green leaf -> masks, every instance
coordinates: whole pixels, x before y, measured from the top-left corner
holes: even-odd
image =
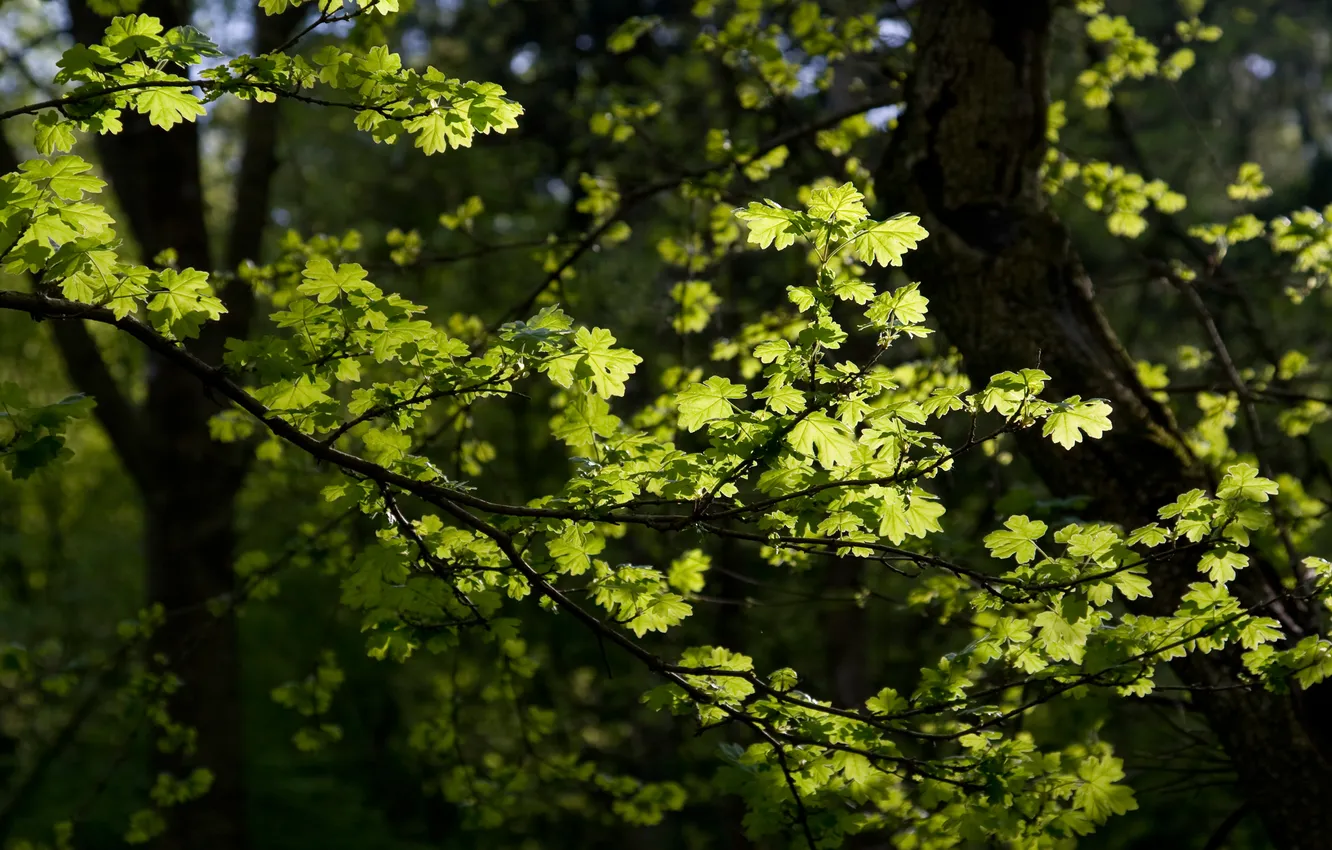
[[[591,393],[577,392],[566,405],[553,425],[552,434],[574,449],[591,453],[599,438],[606,438],[615,434],[621,422],[619,418],[611,414],[608,402],[599,396]]]
[[[890,688],[883,688],[878,694],[867,701],[866,706],[873,715],[889,715],[905,709],[908,704],[896,691]]]
[[[1096,822],[1102,822],[1112,815],[1122,815],[1137,808],[1133,793],[1129,787],[1117,784],[1124,776],[1121,760],[1109,756],[1084,758],[1078,768],[1078,776],[1082,781],[1074,793],[1074,804]]]
[[[943,531],[938,520],[945,512],[944,506],[931,494],[918,487],[913,487],[908,498],[896,489],[887,489],[880,512],[881,521],[878,534],[887,538],[895,545],[901,544],[907,536],[924,537],[929,533]]]
[[[1269,497],[1277,494],[1278,486],[1275,481],[1261,477],[1257,468],[1247,463],[1239,463],[1229,466],[1217,490],[1217,496],[1223,499],[1243,500],[1260,503],[1268,501]]]
[[[1278,621],[1265,617],[1250,617],[1243,621],[1240,630],[1240,643],[1246,649],[1253,649],[1261,645],[1279,641],[1285,636]]]
[[[405,122],[404,127],[410,132],[416,134],[415,146],[426,154],[431,155],[455,148],[465,148],[471,146],[474,129],[465,116],[454,110],[440,110]]]
[[[711,566],[711,558],[700,549],[690,549],[673,561],[668,572],[667,583],[676,590],[689,593],[699,593],[705,588],[706,574]]]
[[[994,531],[985,537],[984,544],[994,557],[1004,559],[1011,557],[1024,564],[1034,559],[1037,549],[1036,542],[1047,533],[1047,524],[1038,520],[1031,520],[1024,516],[1011,516],[1005,523],[1006,530]]]
[[[149,310],[162,315],[175,335],[186,337],[196,335],[203,321],[216,319],[226,312],[224,305],[213,293],[205,273],[191,268],[179,271],[167,269],[157,274],[155,283],[158,289],[147,304]]]
[[[255,397],[273,412],[296,412],[329,400],[327,393],[329,382],[321,378],[313,380],[305,377],[301,377],[294,380],[285,380],[262,388],[254,392]]]
[[[373,290],[373,286],[365,281],[366,270],[357,263],[341,264],[335,269],[327,258],[318,257],[311,260],[302,272],[303,281],[297,288],[300,293],[312,296],[320,303],[330,303],[345,293],[363,293]]]
[[[1106,402],[1099,400],[1082,401],[1080,396],[1072,396],[1065,401],[1055,405],[1055,409],[1046,420],[1042,433],[1067,450],[1082,441],[1083,432],[1095,440],[1112,427],[1109,419],[1110,407]]]
[[[571,524],[563,530],[558,538],[548,540],[546,544],[547,550],[560,566],[563,572],[573,576],[581,575],[589,570],[592,564],[591,557],[603,551],[605,544],[605,538],[593,534],[576,524]]]
[[[617,339],[607,330],[581,328],[575,333],[570,353],[546,362],[541,367],[557,385],[568,388],[575,379],[589,380],[596,393],[604,398],[624,395],[625,381],[638,363],[642,362],[640,357],[629,350],[613,348]]]
[[[752,202],[745,209],[735,212],[736,216],[748,226],[748,242],[765,249],[775,245],[777,251],[791,246],[797,238],[807,235],[812,229],[808,216],[800,212],[784,209],[774,201],[767,200],[763,203]]]
[[[186,25],[172,28],[166,32],[163,42],[158,46],[148,49],[147,54],[154,60],[165,61],[184,66],[197,64],[202,57],[215,57],[223,55],[220,50],[204,33],[192,26]]]
[[[866,303],[874,297],[874,287],[866,282],[857,278],[849,276],[844,276],[839,278],[833,283],[831,288],[834,296],[842,300],[849,300],[860,305]]]
[[[864,785],[874,776],[874,770],[870,760],[866,757],[857,753],[837,752],[835,758],[836,765],[847,781],[855,785]]]
[[[809,457],[817,457],[820,464],[827,469],[851,463],[856,445],[855,437],[845,425],[820,411],[815,411],[796,424],[788,436],[788,440],[796,450]]]
[[[127,59],[139,51],[145,51],[158,45],[163,41],[159,34],[164,30],[161,23],[157,18],[148,15],[132,14],[114,18],[106,30],[102,43],[122,59]]]
[[[1151,523],[1133,531],[1127,539],[1128,545],[1144,545],[1150,547],[1155,547],[1165,542],[1168,538],[1167,532],[1156,523]]]
[[[789,691],[795,687],[798,683],[799,679],[796,671],[790,668],[782,668],[773,672],[769,677],[769,683],[772,688],[778,691],[783,692]]]
[[[769,409],[778,414],[797,413],[805,410],[806,404],[804,393],[794,387],[783,384],[777,384],[754,394],[755,398],[765,400]]]
[[[852,183],[848,182],[836,188],[821,188],[812,190],[807,208],[809,215],[814,218],[823,220],[852,223],[861,221],[868,217],[868,211],[863,203],[864,195],[857,190]]]
[[[1199,570],[1204,573],[1214,582],[1220,584],[1228,583],[1235,577],[1236,571],[1248,565],[1249,559],[1247,555],[1237,552],[1217,549],[1204,554],[1199,563]]]
[[[1109,579],[1110,583],[1127,599],[1132,600],[1139,598],[1151,598],[1150,580],[1136,568],[1132,570],[1121,570]]]
[[[995,412],[1002,416],[1009,417],[1016,413],[1025,401],[1029,401],[1039,395],[1050,376],[1041,370],[1033,369],[1025,369],[1020,372],[1004,372],[993,376],[990,382],[980,395],[980,402],[983,409]]]
[[[904,252],[917,248],[918,242],[928,236],[927,231],[919,225],[920,217],[912,215],[900,215],[886,221],[877,223],[862,231],[850,241],[850,250],[865,263],[876,263],[881,266],[901,266]]]
[[[134,100],[135,108],[141,113],[148,115],[150,123],[160,128],[168,130],[178,123],[185,121],[193,122],[196,118],[205,114],[205,108],[199,99],[186,87],[162,86],[147,89],[138,93]]]
[[[409,434],[378,429],[372,429],[364,434],[362,438],[368,458],[378,465],[388,465],[407,458],[413,440]],[[310,403],[320,400],[317,396],[309,395]]]
[[[378,363],[386,363],[396,358],[403,345],[428,341],[434,338],[435,330],[429,321],[421,320],[395,322],[381,330],[368,333],[372,355]]]
[[[38,160],[30,160],[22,163],[21,168],[29,179],[36,181],[45,181],[46,187],[58,197],[68,201],[80,201],[84,193],[99,193],[106,184],[99,178],[86,174],[93,166],[79,157],[68,155],[50,161]]]
[[[625,624],[637,637],[641,637],[648,631],[664,632],[684,619],[692,613],[692,606],[677,594],[663,593],[650,602]]]
[[[1036,615],[1032,621],[1034,626],[1039,627],[1039,642],[1041,647],[1052,660],[1081,663],[1085,650],[1086,639],[1089,629],[1083,622],[1071,622],[1060,612],[1047,610]]]
[[[691,385],[677,395],[676,402],[679,413],[679,425],[692,433],[710,421],[727,418],[734,413],[735,409],[730,400],[744,398],[746,394],[745,387],[734,384],[726,378],[714,376],[703,383]]]
[[[43,155],[49,155],[55,151],[69,151],[75,143],[74,126],[73,122],[63,120],[58,112],[48,110],[41,113],[34,122],[34,139],[37,150]]]

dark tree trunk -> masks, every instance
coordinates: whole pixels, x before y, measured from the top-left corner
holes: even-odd
[[[1132,363],[1095,303],[1092,287],[1061,223],[1049,212],[1038,174],[1046,150],[1046,67],[1053,0],[925,0],[916,28],[916,65],[902,122],[878,182],[897,208],[919,214],[929,233],[910,271],[924,286],[942,330],[963,355],[972,381],[983,384],[997,371],[1039,366],[1052,376],[1048,396],[1106,397],[1114,407],[1112,432],[1067,452],[1032,433],[1020,439],[1021,448],[1050,488],[1059,495],[1086,494],[1094,499],[1090,514],[1131,527],[1154,520],[1157,509],[1190,488],[1208,486],[1208,477],[1187,451],[1168,412],[1151,400],[1138,381]],[[1242,793],[1252,804],[1276,846],[1290,850],[1318,850],[1332,842],[1332,764],[1318,751],[1332,717],[1307,710],[1321,688],[1292,698],[1236,689],[1195,692],[1194,698],[1234,763]],[[1192,657],[1174,669],[1187,684],[1209,686],[1234,683],[1237,658],[1217,654]],[[1197,573],[1192,562],[1159,567],[1153,575],[1152,613],[1168,613]],[[1253,603],[1271,598],[1281,589],[1263,584],[1260,569],[1241,573],[1249,583],[1238,591]],[[1302,623],[1300,610],[1284,610],[1287,620]]]
[[[157,845],[167,850],[235,850],[246,846],[244,765],[236,617],[231,612],[216,617],[206,603],[233,590],[234,492],[229,482],[215,483],[216,467],[182,465],[174,475],[184,486],[164,487],[145,494],[149,598],[173,613],[154,637],[153,649],[166,656],[168,669],[184,683],[170,704],[172,719],[198,730],[195,753],[161,756],[158,767],[183,777],[195,766],[210,770],[215,781],[202,799],[167,810],[170,828]],[[163,457],[180,458],[179,447]]]
[[[237,623],[230,605],[215,615],[209,605],[234,590],[235,500],[248,466],[249,446],[213,443],[207,421],[219,408],[192,377],[150,357],[147,401],[142,407],[131,405],[111,374],[95,342],[80,321],[56,322],[54,335],[73,383],[99,402],[95,412],[141,494],[145,516],[148,598],[166,611],[166,624],[154,635],[150,649],[182,683],[168,705],[171,721],[196,730],[194,751],[156,754],[153,767],[183,778],[197,766],[213,774],[212,788],[201,799],[165,811],[168,828],[157,844],[169,850],[244,850],[247,840]],[[167,248],[176,251],[180,266],[212,271],[216,268],[205,221],[198,126],[188,122],[164,134],[139,115],[125,115],[123,133],[96,138],[98,158],[145,263]],[[220,265],[232,270],[244,259],[257,259],[269,205],[271,178],[276,166],[277,108],[251,104],[247,112],[234,218]],[[246,334],[254,311],[253,292],[235,284],[221,292],[229,313],[189,346],[203,358],[217,363],[227,338]],[[292,31],[304,12],[298,8],[272,18],[256,12],[255,53],[275,49]],[[108,22],[81,0],[70,0],[73,35],[82,43],[97,43]],[[158,17],[166,28],[189,23],[189,5],[171,0],[147,0],[139,11]]]

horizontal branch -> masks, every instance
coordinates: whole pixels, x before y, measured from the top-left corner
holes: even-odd
[[[314,105],[350,109],[359,111],[368,110],[396,120],[405,120],[421,116],[429,112],[412,113],[404,115],[393,114],[387,106],[383,105],[328,100],[311,96],[270,83],[244,82],[229,79],[225,80],[143,80],[111,86],[93,91],[78,90],[68,95],[11,109],[0,113],[0,122],[24,115],[36,114],[46,109],[56,109],[63,113],[67,107],[91,101],[114,94],[159,88],[198,89],[205,91],[219,90],[223,93],[244,90],[261,91],[292,100]]]

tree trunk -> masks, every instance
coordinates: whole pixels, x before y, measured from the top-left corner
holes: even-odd
[[[172,720],[192,727],[198,732],[194,754],[169,754],[158,757],[156,766],[183,778],[196,766],[212,772],[214,784],[202,798],[165,811],[170,827],[157,845],[165,850],[237,850],[246,846],[244,765],[236,617],[230,611],[218,617],[209,610],[207,602],[233,591],[234,518],[234,489],[214,483],[215,468],[181,466],[174,475],[185,485],[158,489],[145,494],[149,599],[171,612],[165,625],[154,636],[152,649],[165,655],[167,668],[184,683],[169,705]],[[180,458],[175,450],[163,457]]]
[[[234,590],[235,502],[252,454],[249,446],[213,443],[207,421],[220,408],[193,378],[149,356],[147,401],[141,408],[128,402],[82,322],[56,322],[54,335],[73,383],[98,401],[96,414],[141,493],[145,515],[148,601],[166,609],[167,621],[154,635],[150,648],[182,682],[167,706],[172,722],[195,729],[194,752],[156,753],[153,767],[184,779],[196,766],[208,769],[214,780],[203,798],[164,811],[169,826],[157,845],[168,850],[244,850],[247,839],[237,623],[232,607],[214,615],[208,604]],[[198,125],[189,122],[163,133],[140,115],[125,115],[123,132],[96,138],[98,158],[145,263],[167,248],[176,251],[181,267],[215,270],[203,199]],[[229,270],[258,255],[269,208],[270,181],[277,165],[277,108],[251,103],[247,111],[232,227],[226,237],[222,265]],[[189,345],[203,359],[219,363],[227,338],[246,335],[255,306],[251,289],[234,284],[220,292],[228,312]],[[292,9],[274,17],[255,12],[255,54],[277,48],[299,22],[304,10]],[[70,0],[73,35],[83,44],[98,42],[108,22],[81,0]],[[158,17],[166,28],[190,23],[190,5],[172,0],[145,0],[140,11]]]
[[[1038,366],[1050,374],[1049,397],[1104,397],[1114,406],[1113,430],[1068,452],[1031,433],[1019,437],[1020,447],[1050,488],[1059,495],[1087,494],[1095,501],[1088,514],[1131,527],[1155,520],[1157,509],[1193,487],[1208,487],[1208,476],[1186,449],[1169,413],[1153,401],[1137,380],[1133,365],[1095,303],[1092,287],[1062,225],[1047,208],[1039,172],[1046,151],[1047,59],[1053,0],[926,0],[916,27],[916,65],[908,90],[906,110],[878,182],[896,207],[919,215],[930,236],[914,254],[910,273],[922,282],[943,332],[962,354],[973,382],[983,384],[998,371]],[[1332,716],[1316,716],[1307,707],[1321,697],[1322,687],[1293,698],[1240,689],[1196,691],[1194,697],[1235,765],[1240,785],[1277,847],[1299,850],[1328,847],[1332,829],[1332,765],[1319,750]],[[1191,657],[1173,669],[1189,685],[1212,686],[1234,683],[1237,658],[1217,654]],[[1182,562],[1154,570],[1151,613],[1168,613],[1197,574],[1194,563]],[[1237,591],[1252,603],[1273,597],[1281,588],[1263,585],[1259,569],[1240,574],[1250,583]],[[1285,619],[1312,630],[1311,620],[1292,608]]]

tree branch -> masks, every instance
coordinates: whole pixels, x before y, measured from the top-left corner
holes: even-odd
[[[1218,826],[1213,832],[1201,850],[1220,850],[1238,825],[1251,811],[1251,804],[1244,803],[1231,812]]]

